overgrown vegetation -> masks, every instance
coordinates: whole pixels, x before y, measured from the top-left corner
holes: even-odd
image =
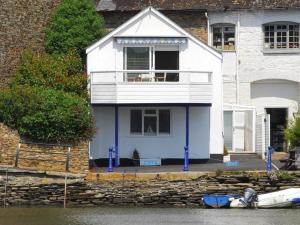
[[[285,137],[288,142],[289,140],[290,147],[291,149],[295,147],[300,146],[300,118],[298,117],[291,121],[290,120],[288,127],[285,131]]]
[[[54,12],[52,21],[50,25],[46,30],[45,43],[46,51],[51,54],[65,54],[71,49],[76,49],[83,59],[85,55],[84,48],[101,37],[104,33],[104,19],[96,11],[94,3],[92,0],[63,0]]]

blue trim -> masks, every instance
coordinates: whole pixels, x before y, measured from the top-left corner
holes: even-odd
[[[189,169],[189,107],[190,106],[186,105],[186,144],[184,148],[185,152],[184,157],[184,171],[188,171]]]
[[[159,106],[182,106],[186,107],[187,106],[191,107],[195,106],[200,107],[210,107],[213,105],[210,103],[127,103],[115,104],[106,103],[102,104],[90,104],[94,107],[112,107],[116,106],[123,107],[129,107],[133,106],[137,107],[141,107],[154,106],[152,107]]]
[[[118,141],[118,122],[119,124],[118,119],[118,107],[116,104],[115,109],[115,167],[119,167],[119,148],[118,144],[119,146]]]

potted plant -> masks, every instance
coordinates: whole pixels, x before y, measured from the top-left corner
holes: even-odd
[[[300,117],[297,117],[293,120],[289,121],[288,125],[284,132],[285,139],[289,142],[289,149],[293,149],[298,148],[300,147]]]
[[[139,153],[137,149],[134,149],[132,156],[132,161],[134,166],[139,166],[140,164],[140,157]]]
[[[230,156],[226,147],[224,145],[223,158],[223,162],[225,163],[230,161]]]

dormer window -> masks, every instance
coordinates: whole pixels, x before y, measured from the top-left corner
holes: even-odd
[[[216,25],[212,25],[212,46],[217,49],[219,50],[228,51],[234,51],[235,49],[235,25],[231,24],[214,24]]]
[[[273,23],[265,24],[264,27],[264,49],[268,50],[271,49],[275,49],[279,50],[284,49],[299,49],[299,24],[290,22],[276,22],[278,23]]]

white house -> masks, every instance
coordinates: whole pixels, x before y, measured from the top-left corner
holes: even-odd
[[[187,147],[191,163],[223,155],[223,142],[222,83],[222,55],[217,51],[202,42],[154,9],[150,7],[141,12],[100,40],[87,48],[87,68],[90,80],[90,88],[91,102],[96,119],[97,133],[90,145],[90,157],[101,163],[107,162],[109,148],[114,147],[117,161],[122,164],[130,164],[135,148],[142,159],[158,159],[164,164],[175,162],[182,164],[185,152],[184,148]]]
[[[209,24],[209,44],[223,53],[224,103],[235,105],[236,110],[225,110],[225,145],[234,152],[250,152],[254,150],[259,152],[264,150],[262,146],[272,145],[276,150],[281,151],[286,149],[286,144],[283,137],[283,131],[287,124],[287,119],[292,119],[299,109],[299,97],[300,91],[299,87],[300,77],[300,54],[299,41],[300,9],[276,9],[272,10],[241,10],[208,12]],[[256,111],[256,118],[247,117],[247,112],[253,112],[252,109]],[[249,134],[249,129],[252,129],[252,134],[256,127],[256,140]],[[256,141],[256,145],[249,148],[249,142]],[[256,120],[255,126],[248,125],[253,123]],[[268,117],[271,118],[268,124]]]

